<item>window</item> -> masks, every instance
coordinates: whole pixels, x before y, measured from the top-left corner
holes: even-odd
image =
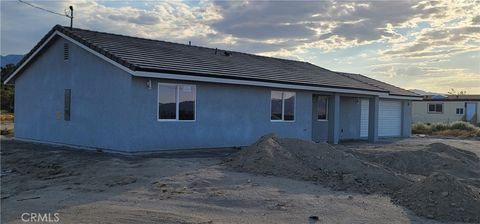
[[[295,119],[295,93],[293,92],[288,92],[272,91],[271,94],[271,120],[274,121],[294,121]]]
[[[64,120],[66,121],[70,121],[71,103],[71,89],[65,89],[64,96]]]
[[[167,84],[158,83],[158,120],[184,120],[191,121],[195,120],[195,109],[196,87],[193,85]]]
[[[428,104],[428,113],[443,113],[443,104]]]
[[[159,119],[167,120],[168,119],[173,119],[173,120],[177,119],[177,112],[176,114],[177,108],[176,104],[177,102],[177,86],[175,85],[159,85],[158,91],[159,103]]]
[[[326,96],[318,96],[317,101],[317,120],[327,120],[328,101],[328,97]]]
[[[179,85],[178,88],[179,92],[178,111],[179,120],[195,120],[195,87],[190,85]]]
[[[64,43],[64,48],[63,57],[64,61],[70,60],[69,59],[69,45],[68,43]]]
[[[464,113],[464,108],[457,108],[456,110],[456,114],[459,115],[463,115]]]

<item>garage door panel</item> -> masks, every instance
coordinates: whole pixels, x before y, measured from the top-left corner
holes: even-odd
[[[369,110],[369,99],[362,99],[361,102],[361,108],[360,133],[360,137],[368,137],[368,128]]]
[[[382,137],[392,136],[401,136],[401,113],[402,109],[401,102],[399,101],[380,100],[379,105],[379,130],[378,134]]]

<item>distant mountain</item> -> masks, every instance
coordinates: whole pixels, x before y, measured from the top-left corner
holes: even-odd
[[[2,55],[0,59],[1,63],[1,67],[5,67],[5,65],[10,64],[17,64],[23,57],[23,55],[8,55],[4,56]]]
[[[423,96],[432,95],[446,95],[448,94],[441,93],[429,92],[417,89],[409,89],[409,91],[410,91]]]

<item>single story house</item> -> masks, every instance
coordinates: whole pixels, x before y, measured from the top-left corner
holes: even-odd
[[[162,150],[243,146],[253,143],[264,134],[274,132],[284,137],[330,142],[335,144],[344,139],[368,139],[375,142],[379,137],[409,137],[411,132],[411,101],[421,99],[419,95],[361,75],[336,72],[319,67],[310,63],[181,44],[66,27],[57,25],[19,62],[17,70],[4,82],[15,84],[15,138],[27,140],[103,149],[130,153]]]
[[[425,96],[422,101],[416,101],[412,103],[413,118],[413,122],[432,123],[449,123],[457,121],[466,121],[478,125],[480,122],[480,95],[452,95],[442,96],[439,95],[435,96]]]

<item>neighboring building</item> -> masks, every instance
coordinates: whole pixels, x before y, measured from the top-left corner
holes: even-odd
[[[446,96],[425,96],[423,100],[413,102],[413,122],[434,123],[449,123],[457,121],[466,121],[475,124],[480,123],[480,95],[450,95]]]
[[[22,139],[58,143],[127,152],[153,151],[158,150],[241,146],[250,144],[266,133],[277,132],[280,136],[335,143],[343,139],[356,139],[367,138],[373,142],[379,137],[409,137],[411,130],[411,100],[422,99],[418,95],[400,88],[360,75],[334,72],[309,63],[180,44],[77,29],[71,29],[56,25],[21,61],[18,68],[4,83],[15,83],[15,138]]]

